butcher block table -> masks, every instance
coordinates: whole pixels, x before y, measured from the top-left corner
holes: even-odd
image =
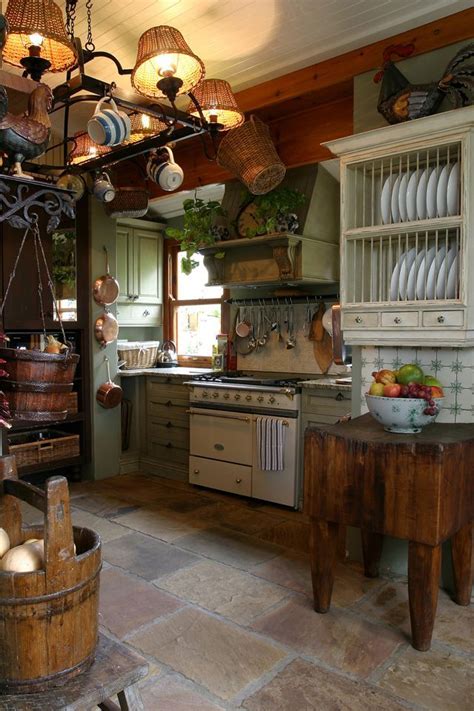
[[[305,510],[311,520],[311,563],[315,611],[323,613],[329,610],[333,585],[338,534],[341,526],[356,526],[361,528],[365,575],[369,577],[377,577],[384,534],[409,541],[408,564],[409,603],[413,646],[420,651],[429,650],[437,605],[441,563],[441,546],[444,541],[451,539],[455,591],[453,600],[460,605],[469,605],[472,586],[472,534],[474,514],[474,424],[433,424],[414,435],[399,435],[387,432],[368,413],[343,424],[307,428],[305,435]]]

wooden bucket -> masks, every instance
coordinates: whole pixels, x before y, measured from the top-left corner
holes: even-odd
[[[9,402],[12,420],[47,421],[55,421],[65,419],[67,415],[68,394],[72,391],[74,374],[79,360],[79,355],[70,353],[64,355],[44,353],[40,351],[5,348],[0,348],[0,358],[6,361],[2,368],[8,373],[8,377],[0,380],[0,388],[5,391]]]
[[[15,457],[0,457],[0,485],[3,489],[3,526],[9,534],[13,547],[32,537],[45,537],[45,570],[28,573],[13,573],[0,570],[0,693],[31,693],[45,690],[56,684],[64,682],[86,670],[93,662],[98,636],[98,594],[101,563],[101,544],[99,535],[90,529],[72,527],[71,523],[67,480],[63,477],[52,477],[46,481],[45,491],[17,479]],[[44,527],[22,527],[19,498],[43,511],[45,518]],[[73,546],[75,542],[77,549],[75,556]]]

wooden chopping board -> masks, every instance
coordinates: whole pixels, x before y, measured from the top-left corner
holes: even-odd
[[[333,350],[332,339],[322,325],[322,319],[326,309],[324,303],[320,302],[317,312],[313,315],[308,338],[313,341],[313,351],[315,359],[322,373],[325,374],[328,370],[333,360]]]

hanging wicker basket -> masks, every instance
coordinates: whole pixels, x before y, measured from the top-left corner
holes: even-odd
[[[217,156],[217,161],[220,166],[230,171],[245,183],[251,193],[257,195],[267,193],[276,187],[282,180],[285,175],[286,167],[280,159],[270,136],[268,127],[255,116],[251,116],[249,121],[238,127],[229,131],[220,143]]]
[[[148,193],[146,189],[138,187],[118,187],[115,196],[113,200],[104,204],[104,208],[107,215],[112,218],[139,218],[144,216],[148,209]]]

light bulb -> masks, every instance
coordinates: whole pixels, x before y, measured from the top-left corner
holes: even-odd
[[[145,129],[149,129],[151,124],[150,117],[149,115],[145,114],[141,114],[141,123],[143,128]]]
[[[218,121],[219,112],[217,108],[213,107],[211,107],[208,112],[209,120],[212,123],[217,123]]]
[[[163,77],[168,77],[172,76],[176,73],[177,67],[178,59],[176,54],[162,54],[155,58],[155,64],[157,68],[158,74]]]
[[[89,148],[89,154],[92,158],[93,157],[97,156],[97,147],[91,145]]]
[[[44,37],[39,33],[31,33],[33,34],[29,35],[29,40],[32,46],[41,47],[44,41]]]

